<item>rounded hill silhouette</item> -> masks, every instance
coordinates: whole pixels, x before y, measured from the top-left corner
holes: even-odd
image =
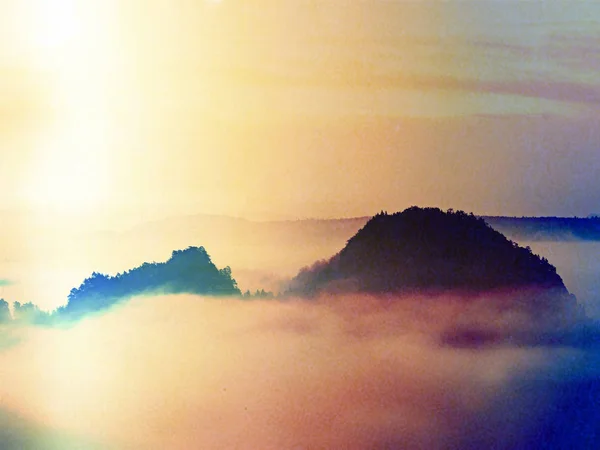
[[[547,260],[536,255],[528,248],[521,247],[491,227],[482,219],[462,211],[449,210],[445,212],[437,208],[411,207],[402,212],[391,214],[383,212],[376,215],[348,241],[346,246],[330,260],[317,263],[311,268],[302,269],[291,283],[290,293],[313,294],[333,286],[337,289],[376,293],[402,292],[424,290],[439,291],[453,289],[472,291],[512,288],[535,288],[548,289],[565,294],[569,294],[556,269]]]
[[[79,288],[72,289],[69,295],[67,304],[57,309],[55,314],[62,319],[76,319],[90,313],[105,309],[122,300],[136,295],[167,294],[185,293],[212,296],[239,296],[241,293],[229,267],[218,269],[214,264],[204,247],[189,247],[185,249],[173,251],[170,259],[165,262],[157,263],[145,263],[140,266],[115,276],[109,276],[95,272],[82,283]]]

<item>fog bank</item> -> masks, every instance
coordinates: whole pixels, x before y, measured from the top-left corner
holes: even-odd
[[[377,299],[365,296],[324,297],[312,302],[299,300],[271,301],[215,300],[183,295],[152,298],[138,298],[68,329],[21,329],[18,343],[0,349],[0,396],[3,408],[24,417],[34,426],[60,431],[105,444],[106,448],[307,449],[343,448],[348,449],[540,448],[545,441],[552,448],[589,448],[590,443],[600,443],[597,433],[600,369],[596,350],[571,344],[546,346],[521,343],[463,348],[443,341],[444,334],[461,329],[483,329],[509,336],[517,331],[535,343],[535,336],[552,329],[517,312],[501,313],[486,300],[467,304],[456,298]],[[17,433],[30,433],[24,425]]]

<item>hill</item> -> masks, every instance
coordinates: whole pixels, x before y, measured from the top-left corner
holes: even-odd
[[[78,318],[88,313],[106,309],[121,300],[140,294],[165,294],[188,293],[213,296],[242,295],[231,275],[231,270],[228,266],[220,270],[214,265],[209,255],[203,247],[189,247],[184,250],[173,251],[170,259],[162,263],[145,263],[131,270],[112,276],[103,275],[95,272],[81,284],[79,288],[72,289],[68,297],[68,302],[65,306],[58,308],[55,314],[58,319],[69,319]]]
[[[443,211],[437,208],[424,208],[412,207],[402,212],[393,214],[381,213],[375,216],[347,242],[346,246],[331,259],[302,270],[291,282],[290,292],[313,294],[333,286],[337,289],[376,293],[403,292],[430,290],[456,290],[477,291],[498,289],[529,288],[549,290],[567,295],[568,291],[556,270],[546,259],[538,257],[528,248],[522,248],[491,227],[481,218],[459,211]]]
[[[194,215],[185,217],[178,217],[142,224],[128,231],[87,239],[83,245],[90,250],[86,253],[96,255],[97,266],[104,267],[106,272],[113,273],[131,266],[136,259],[150,260],[168,255],[173,248],[183,248],[192,242],[210,243],[211,255],[217,265],[230,265],[239,283],[252,290],[263,288],[276,291],[280,289],[279,282],[294,276],[300,268],[339,252],[350,238],[355,235],[372,217],[332,219],[309,219],[261,222],[223,216]],[[600,219],[581,218],[509,217],[481,216],[490,226],[512,240],[518,242],[551,241],[555,242],[581,240],[600,241]],[[121,267],[114,267],[115,255],[120,255]]]
[[[50,219],[38,220],[22,215],[11,216],[6,214],[0,216],[5,221],[0,231],[4,244],[0,272],[4,278],[13,278],[19,282],[2,286],[2,296],[13,301],[23,299],[38,304],[45,309],[51,309],[62,302],[72,287],[77,285],[93,271],[113,275],[139,265],[143,261],[163,261],[169,258],[173,249],[186,248],[190,243],[201,242],[209,249],[212,261],[219,267],[230,266],[240,286],[253,291],[259,289],[280,292],[284,283],[296,274],[302,267],[337,253],[345,246],[346,242],[366,224],[370,217],[360,217],[348,219],[312,219],[260,222],[231,217],[202,215],[180,216],[146,222],[141,216],[138,226],[124,225],[117,230],[103,227],[102,223],[97,224],[95,229],[85,230],[72,224],[55,222]],[[600,221],[594,218],[494,217],[482,216],[487,223],[510,239],[526,245],[530,242],[559,242],[581,240],[600,242]],[[39,285],[39,262],[44,261],[44,278],[52,281],[40,289],[32,287]],[[560,262],[547,251],[546,255],[554,265]],[[568,268],[562,268],[564,277],[569,277]]]

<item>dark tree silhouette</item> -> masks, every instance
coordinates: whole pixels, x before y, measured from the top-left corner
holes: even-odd
[[[0,299],[0,324],[10,323],[12,320],[12,316],[11,316],[8,303],[3,299]]]
[[[57,309],[56,314],[59,319],[76,319],[86,314],[108,308],[119,301],[137,295],[187,293],[212,296],[221,296],[228,295],[237,296],[241,295],[236,282],[232,277],[231,269],[227,267],[219,270],[213,263],[209,255],[203,247],[189,247],[183,250],[174,251],[170,259],[163,263],[145,263],[138,267],[115,276],[109,276],[95,272],[82,283],[78,288],[72,289],[68,297],[68,303],[64,306]]]
[[[38,325],[50,323],[50,314],[44,311],[40,310],[38,306],[30,302],[23,304],[17,301],[13,303],[14,322],[18,324]]]
[[[452,289],[481,290],[512,287],[532,287],[556,290],[566,294],[567,290],[556,270],[548,261],[533,254],[529,248],[522,248],[491,227],[482,219],[462,211],[449,210],[445,212],[437,208],[425,208],[411,207],[400,213],[390,214],[382,212],[373,217],[359,232],[348,241],[344,249],[328,261],[318,263],[313,267],[302,270],[292,281],[290,292],[313,294],[341,280],[350,280],[352,288],[361,291],[377,293],[417,290],[439,290]]]

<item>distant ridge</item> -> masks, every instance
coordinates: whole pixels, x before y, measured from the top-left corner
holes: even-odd
[[[222,215],[210,215],[198,214],[188,216],[174,217],[140,224],[132,228],[130,232],[142,232],[146,230],[157,230],[163,227],[170,229],[196,228],[201,231],[214,224],[226,227],[227,230],[234,230],[238,234],[244,234],[245,230],[252,231],[250,237],[265,227],[280,233],[288,227],[293,227],[288,230],[291,234],[299,231],[301,226],[310,226],[314,233],[325,236],[329,232],[341,227],[351,230],[355,227],[360,227],[367,223],[372,216],[365,216],[334,218],[311,218],[260,220]],[[503,216],[477,215],[494,228],[504,234],[511,239],[537,241],[572,241],[577,240],[600,241],[600,216],[593,214],[587,217],[517,216]]]
[[[594,216],[584,218],[576,217],[519,217],[497,216],[482,216],[490,225],[499,231],[513,239],[533,241],[573,241],[577,240],[592,241],[600,241],[600,217]]]

